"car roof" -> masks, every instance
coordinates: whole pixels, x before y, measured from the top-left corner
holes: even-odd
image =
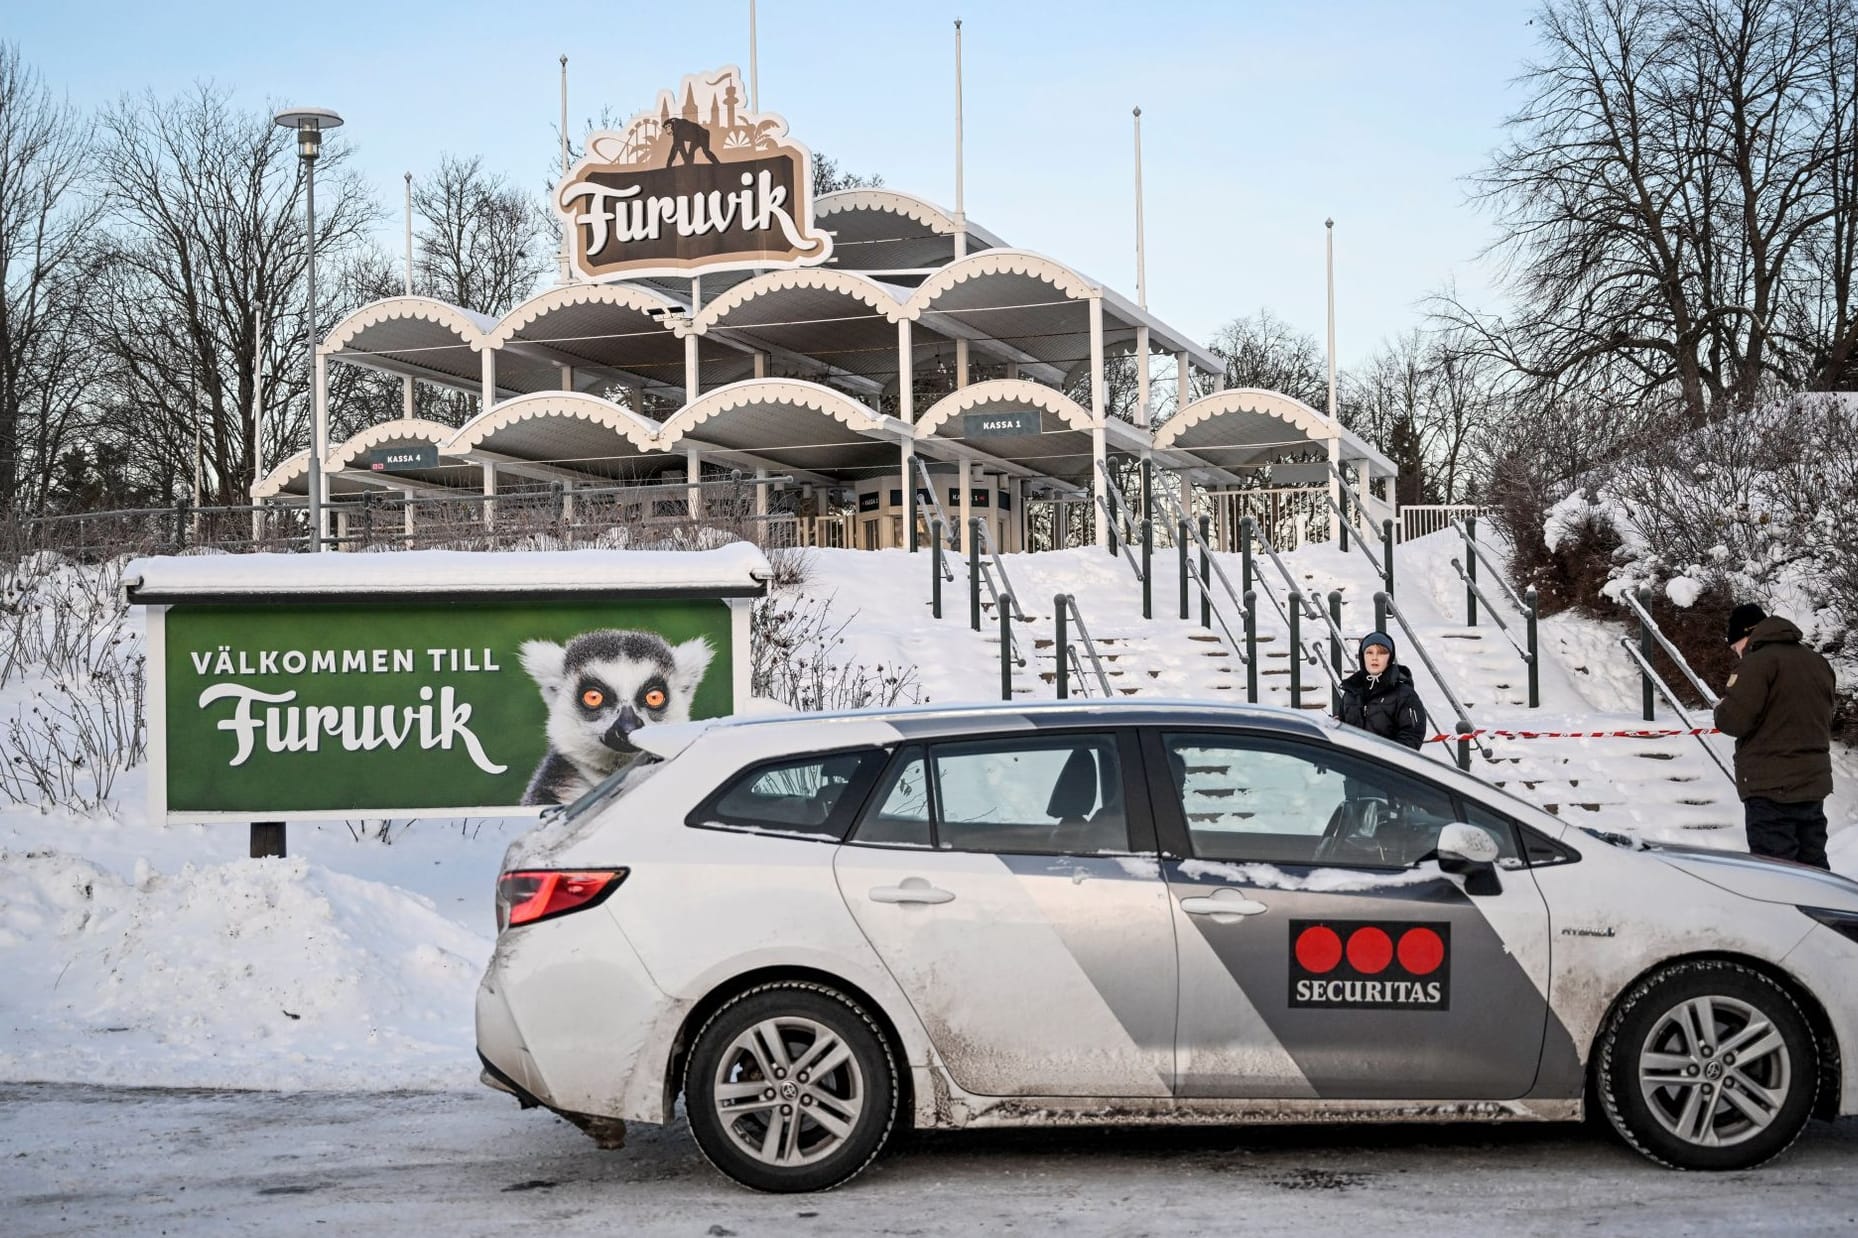
[[[738,734],[761,728],[793,729],[861,722],[889,725],[905,735],[927,736],[942,732],[954,734],[1017,724],[1032,729],[1066,726],[1121,726],[1145,724],[1239,726],[1321,737],[1334,727],[1297,711],[1269,706],[1214,703],[1200,700],[1146,698],[1142,700],[1092,699],[1077,701],[982,702],[875,707],[854,710],[743,715],[645,729],[634,738],[641,741],[654,734],[669,748],[680,749],[699,734]]]

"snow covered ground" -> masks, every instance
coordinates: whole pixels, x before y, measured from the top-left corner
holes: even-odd
[[[241,1094],[0,1085],[0,1203],[8,1235],[185,1234],[622,1234],[629,1238],[1053,1234],[1079,1238],[1129,1238],[1136,1235],[1398,1235],[1431,1238],[1508,1235],[1630,1234],[1652,1238],[1703,1233],[1846,1237],[1858,1223],[1850,1170],[1858,1145],[1858,1123],[1813,1123],[1785,1158],[1746,1174],[1682,1174],[1664,1170],[1580,1125],[1299,1127],[1162,1130],[977,1131],[904,1138],[848,1188],[816,1196],[759,1196],[726,1182],[705,1163],[684,1127],[634,1127],[625,1150],[605,1153],[565,1122],[490,1093]]]
[[[493,943],[492,887],[504,849],[525,821],[401,822],[382,843],[377,823],[292,825],[289,861],[249,861],[244,828],[159,826],[144,819],[144,771],[128,770],[96,814],[0,807],[0,1080],[181,1087],[352,1090],[473,1088],[472,992]],[[1400,548],[1397,597],[1477,726],[1535,730],[1637,728],[1637,684],[1615,642],[1623,629],[1572,618],[1544,623],[1543,709],[1524,708],[1522,663],[1492,626],[1463,627],[1463,591],[1447,562],[1458,547],[1448,534]],[[1244,700],[1244,669],[1222,635],[1176,617],[1178,579],[1171,551],[1156,556],[1155,619],[1141,619],[1139,589],[1127,564],[1098,550],[1007,557],[1007,572],[1031,619],[1017,633],[1029,660],[1012,681],[1020,698],[1052,695],[1052,595],[1074,592],[1118,694]],[[1740,846],[1739,811],[1728,783],[1691,740],[1499,740],[1474,769],[1581,822],[1710,845]],[[997,639],[991,615],[979,634],[968,629],[964,577],[947,588],[943,620],[930,618],[928,557],[892,552],[818,552],[808,589],[852,620],[834,657],[868,664],[913,665],[929,701],[999,698]],[[1352,639],[1372,626],[1374,576],[1361,556],[1318,545],[1285,557],[1300,588],[1344,592],[1343,629]],[[1832,803],[1834,866],[1858,876],[1858,759],[1841,752],[1838,795]],[[1265,700],[1288,704],[1288,632],[1262,602],[1260,680]],[[0,726],[44,685],[16,678],[0,690]],[[1450,729],[1446,695],[1422,676],[1421,688],[1441,730]],[[1303,705],[1320,706],[1328,694],[1319,668],[1305,667]],[[1221,557],[1228,576],[1239,580],[1238,556]]]

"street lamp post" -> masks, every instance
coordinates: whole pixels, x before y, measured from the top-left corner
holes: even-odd
[[[326,449],[326,408],[318,390],[317,375],[317,358],[315,258],[314,169],[320,150],[322,132],[343,125],[343,118],[331,109],[293,108],[278,111],[274,117],[276,125],[295,131],[306,180],[306,220],[308,232],[307,293],[307,324],[312,433],[308,480],[311,530],[310,552],[320,552],[323,547],[323,460]]]

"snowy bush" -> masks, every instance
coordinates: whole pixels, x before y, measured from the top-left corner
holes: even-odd
[[[1858,395],[1809,393],[1667,439],[1593,472],[1546,510],[1533,554],[1519,541],[1516,573],[1542,589],[1546,610],[1570,605],[1618,618],[1620,598],[1629,590],[1648,590],[1654,615],[1699,671],[1720,683],[1732,668],[1721,637],[1728,610],[1739,601],[1753,600],[1797,623],[1809,642],[1834,658],[1848,694],[1858,689],[1858,437]]]
[[[876,666],[842,660],[843,633],[853,618],[834,619],[830,598],[809,597],[794,590],[776,591],[755,606],[751,620],[751,691],[754,696],[775,699],[807,712],[921,703],[923,699],[915,667],[903,664]]]

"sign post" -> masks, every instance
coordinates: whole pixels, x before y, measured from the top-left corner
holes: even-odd
[[[734,713],[749,698],[748,610],[766,591],[770,570],[757,548],[739,544],[704,552],[405,553],[389,556],[260,555],[139,560],[124,575],[128,601],[148,607],[150,819],[167,822],[252,823],[252,854],[283,854],[284,823],[369,816],[432,817],[535,814],[571,799],[639,755],[630,738],[643,728]]]

